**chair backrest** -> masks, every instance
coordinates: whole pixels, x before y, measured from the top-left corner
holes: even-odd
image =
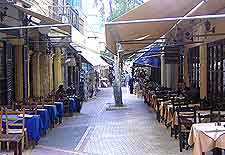
[[[9,129],[22,129],[22,133],[20,134],[24,135],[25,118],[25,111],[24,109],[21,111],[12,111],[6,110],[5,115],[6,113],[6,134],[10,134],[8,133]]]
[[[29,112],[36,115],[37,113],[38,105],[37,107],[37,102],[35,101],[32,101],[28,102],[29,103],[23,105],[21,110],[24,109],[25,109],[26,112]]]
[[[189,107],[179,107],[175,110],[177,111],[178,119],[178,126],[180,131],[182,126],[183,125],[188,128],[190,128],[193,123],[196,123],[196,112],[195,108]]]
[[[204,114],[198,113],[198,123],[205,123],[214,122],[212,121],[216,118],[214,118],[215,116],[216,115],[211,113],[207,114]]]
[[[179,108],[188,107],[189,103],[189,102],[184,99],[171,99],[172,106],[173,110],[174,113],[178,107]]]
[[[210,111],[210,113],[212,116],[211,122],[217,122],[220,121],[218,122],[225,121],[225,112],[224,111],[216,110],[212,108]]]

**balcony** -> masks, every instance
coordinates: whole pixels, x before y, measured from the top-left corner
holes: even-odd
[[[49,9],[49,16],[54,19],[66,24],[70,24],[74,26],[78,31],[79,29],[79,12],[71,6],[70,5],[66,5],[64,6],[50,6]]]
[[[35,0],[19,0],[21,1],[17,0],[11,0],[9,1],[16,2],[18,4],[19,4],[25,8],[31,8],[32,4],[33,6],[35,2]]]

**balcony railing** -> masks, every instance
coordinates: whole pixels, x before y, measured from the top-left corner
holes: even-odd
[[[75,28],[79,30],[79,15],[78,11],[69,5],[65,5],[67,6],[50,6],[49,9],[49,13],[50,17],[63,23],[70,24],[74,26]]]

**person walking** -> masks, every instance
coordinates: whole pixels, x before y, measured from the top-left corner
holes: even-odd
[[[113,78],[113,73],[111,71],[108,76],[109,81],[110,85],[111,87],[112,85],[113,80],[114,76]]]
[[[127,95],[129,92],[129,86],[130,76],[128,72],[126,70],[125,79],[125,85],[127,89]]]
[[[133,78],[131,77],[129,81],[130,94],[133,94],[133,89],[134,87],[133,82]]]

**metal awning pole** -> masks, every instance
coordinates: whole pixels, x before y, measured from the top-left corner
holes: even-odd
[[[28,26],[22,26],[8,27],[0,28],[0,31],[12,30],[23,29],[27,29],[38,28],[53,27],[57,27],[68,26],[72,26],[69,24],[53,24],[49,25],[42,25]]]
[[[141,20],[137,20],[121,21],[112,22],[108,22],[104,25],[111,25],[128,24],[139,24],[144,23],[159,22],[176,21],[182,20],[186,20],[203,19],[212,19],[225,18],[225,14],[220,14],[216,15],[205,15],[197,16],[193,16],[185,17],[187,16],[181,17],[177,17],[161,18],[145,19]]]

